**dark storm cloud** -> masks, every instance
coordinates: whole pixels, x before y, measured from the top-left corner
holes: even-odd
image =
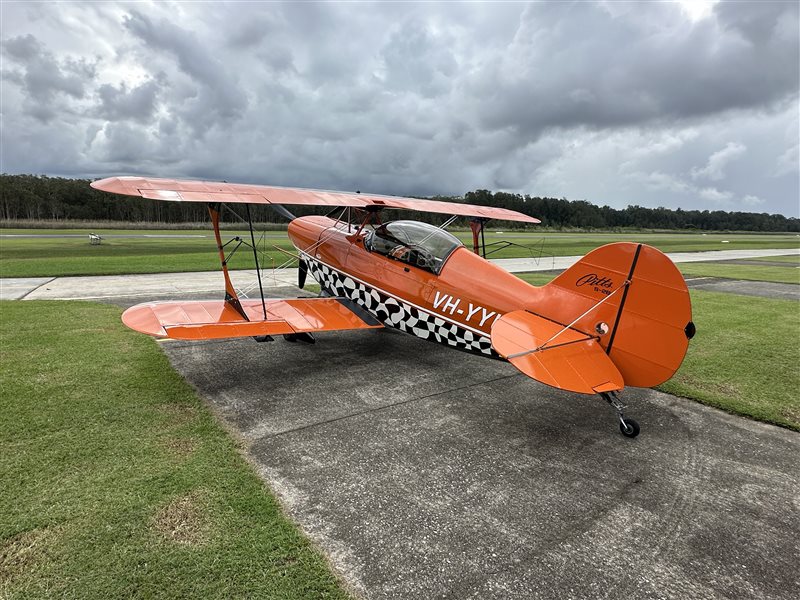
[[[765,8],[754,8],[756,3],[737,2],[722,6],[726,21],[707,20],[688,26],[668,11],[675,11],[668,5],[641,6],[656,18],[663,12],[665,20],[659,27],[645,26],[628,15],[614,16],[600,6],[547,3],[531,5],[524,12],[514,39],[502,53],[485,63],[469,80],[467,89],[481,123],[490,128],[514,127],[527,136],[536,136],[547,128],[585,126],[605,128],[641,124],[656,120],[697,118],[733,109],[766,108],[788,96],[797,96],[799,78],[796,60],[786,60],[798,56],[797,3],[767,3]]]
[[[14,152],[5,152],[3,168],[12,172],[55,169],[100,175],[129,172],[420,195],[457,194],[480,187],[591,200],[600,204],[771,210],[798,213],[798,6],[796,2],[720,2],[702,14],[703,2],[693,4],[693,19],[681,4],[659,2],[417,3],[65,3],[3,6],[4,144],[14,144]],[[57,138],[58,155],[48,150],[51,137]]]

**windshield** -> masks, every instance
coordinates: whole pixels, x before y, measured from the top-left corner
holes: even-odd
[[[413,221],[394,221],[378,227],[367,239],[365,244],[369,250],[385,255],[389,257],[438,274],[445,261],[454,250],[462,244],[456,237],[442,229],[429,224]]]

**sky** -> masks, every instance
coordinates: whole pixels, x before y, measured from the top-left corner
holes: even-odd
[[[800,2],[756,1],[464,3],[86,2],[4,2],[0,3],[1,171],[92,178],[125,174],[194,178],[403,195],[461,195],[476,188],[587,201],[600,205],[748,211],[800,216]]]

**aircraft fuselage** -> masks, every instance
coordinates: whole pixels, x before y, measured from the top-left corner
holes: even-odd
[[[289,224],[288,235],[308,266],[309,272],[327,294],[350,298],[385,324],[419,337],[489,356],[493,355],[490,338],[491,327],[495,320],[507,312],[529,306],[534,303],[541,290],[523,281],[460,245],[449,255],[438,274],[369,250],[365,245],[365,231],[355,237],[356,227],[327,217],[309,216],[296,219]]]

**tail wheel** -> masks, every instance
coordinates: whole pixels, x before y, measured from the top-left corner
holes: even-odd
[[[628,418],[620,419],[620,431],[625,437],[634,438],[639,435],[640,429],[639,424],[635,420]]]

